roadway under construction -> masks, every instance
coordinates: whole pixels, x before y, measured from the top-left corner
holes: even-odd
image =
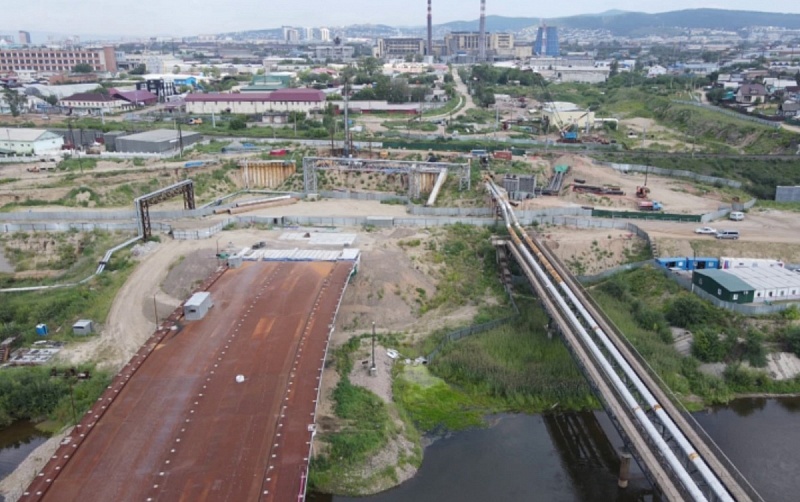
[[[179,500],[296,501],[304,498],[320,379],[335,316],[347,283],[357,263],[352,260],[306,262],[245,262],[238,268],[221,271],[200,289],[210,291],[215,304],[203,320],[187,322],[177,309],[124,368],[57,451],[20,500],[25,501],[175,501]]]

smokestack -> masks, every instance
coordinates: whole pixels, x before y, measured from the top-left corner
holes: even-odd
[[[486,37],[485,14],[485,8],[486,2],[485,0],[481,0],[480,21],[479,52],[479,61],[482,62],[486,61]]]
[[[432,0],[428,0],[427,5],[428,10],[427,13],[427,50],[426,55],[431,56],[433,55],[432,48]]]

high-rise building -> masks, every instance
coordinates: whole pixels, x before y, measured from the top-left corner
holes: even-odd
[[[19,43],[22,45],[31,45],[31,36],[29,32],[25,31],[19,31]]]
[[[330,42],[331,38],[330,30],[327,28],[322,27],[324,28],[319,28],[320,38],[321,41],[326,42]]]
[[[558,57],[560,53],[557,27],[543,25],[538,28],[533,50],[534,54],[541,56]]]
[[[288,43],[297,43],[299,40],[299,32],[297,29],[290,27],[283,27],[284,41]]]

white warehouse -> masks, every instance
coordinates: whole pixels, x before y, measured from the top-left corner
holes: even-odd
[[[800,273],[777,266],[761,266],[759,267],[739,267],[723,270],[728,273],[735,276],[751,286],[754,290],[754,302],[800,300]]]
[[[273,112],[310,112],[323,110],[326,102],[326,96],[322,91],[314,89],[281,89],[268,93],[247,93],[229,94],[223,93],[191,94],[186,97],[186,112],[192,114],[220,114],[224,113],[243,114],[257,114]]]
[[[22,128],[0,128],[0,156],[23,155],[38,155],[49,152],[57,151],[61,149],[64,143],[64,139],[59,135],[42,129]]]

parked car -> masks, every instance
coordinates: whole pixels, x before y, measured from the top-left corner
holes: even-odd
[[[744,218],[744,213],[742,212],[734,211],[736,212],[731,212],[729,215],[729,219],[733,221],[742,221]]]
[[[720,230],[716,235],[716,239],[728,239],[739,240],[739,231],[735,230]]]
[[[695,233],[698,234],[707,234],[712,235],[717,234],[717,230],[711,227],[705,226],[707,227],[700,227],[695,229]]]

